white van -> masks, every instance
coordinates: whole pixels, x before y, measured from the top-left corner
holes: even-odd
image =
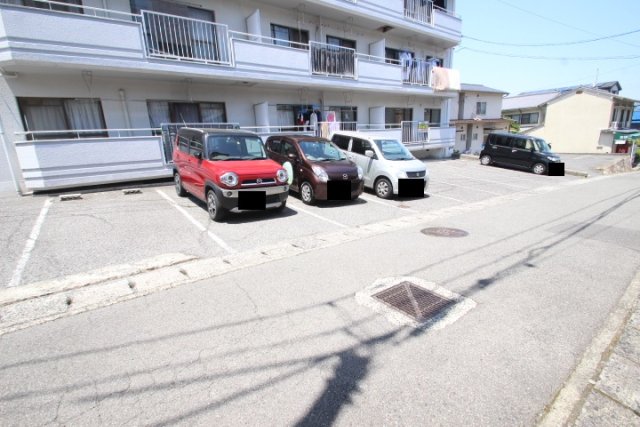
[[[429,176],[425,163],[415,158],[403,144],[394,139],[380,135],[349,131],[336,131],[331,135],[331,139],[347,156],[351,160],[364,170],[364,186],[374,190],[377,196],[386,199],[399,194],[400,180],[411,179],[424,180],[424,191],[428,188]]]

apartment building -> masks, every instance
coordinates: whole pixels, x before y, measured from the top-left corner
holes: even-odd
[[[520,126],[520,132],[543,138],[552,145],[554,151],[561,153],[625,153],[630,150],[636,133],[631,127],[634,108],[637,101],[620,95],[621,85],[616,81],[589,86],[577,86],[523,93],[505,98],[503,102],[503,116],[512,120]]]
[[[455,0],[393,0],[203,0],[197,3],[162,0],[0,0],[0,118],[4,150],[0,157],[0,187],[16,186],[21,192],[125,180],[166,176],[171,157],[169,123],[200,123],[247,128],[263,135],[295,131],[324,134],[338,128],[390,133],[412,148],[440,156],[448,155],[455,141],[455,130],[449,126],[449,113],[460,79],[453,66],[452,50],[461,40],[461,20],[455,13]]]
[[[455,149],[462,153],[470,153],[479,154],[488,134],[493,131],[501,131],[508,130],[510,121],[501,117],[503,97],[509,93],[501,90],[490,88],[483,85],[462,83],[457,102],[452,103],[451,126],[455,128],[456,136]]]

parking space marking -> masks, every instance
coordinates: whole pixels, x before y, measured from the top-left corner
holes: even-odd
[[[424,194],[430,197],[433,196],[441,198],[443,198],[458,202],[463,203],[468,203],[464,201],[459,199],[447,196],[445,196],[435,193],[429,193],[431,194],[426,193]]]
[[[407,208],[385,202],[374,197],[367,196],[366,197],[364,193],[359,196],[359,197],[371,202],[397,209],[408,212],[420,213],[421,212],[417,210],[412,208]]]
[[[26,243],[21,256],[15,269],[11,279],[7,286],[10,287],[16,286],[20,284],[24,270],[34,248],[46,216],[50,207],[54,200],[48,197],[43,206]]]
[[[432,180],[432,182],[438,183],[451,186],[463,188],[475,191],[478,191],[498,196],[499,196],[503,195],[500,193],[494,192],[487,190],[479,189],[467,186],[456,184],[449,183],[442,181],[440,181]]]
[[[490,183],[494,183],[500,185],[509,186],[522,189],[527,189],[530,187],[521,185],[507,183],[494,180],[490,180],[481,178],[472,177],[472,176],[456,174],[456,178],[458,177],[467,178],[474,181],[478,181]]]
[[[172,199],[161,190],[156,190],[157,193],[171,204],[175,208],[181,213],[197,228],[201,231],[206,231],[210,239],[220,246],[222,248],[229,253],[236,253],[237,251],[230,247],[226,242],[209,230],[188,213],[184,208],[180,206]]]
[[[346,225],[322,216],[316,214],[306,209],[302,208],[296,204],[296,205],[292,206],[291,202],[288,202],[288,204],[289,208],[293,209],[293,210],[301,212],[319,219],[325,221],[343,228],[348,228],[348,226]]]

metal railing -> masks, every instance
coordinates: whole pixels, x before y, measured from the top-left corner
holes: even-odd
[[[40,141],[45,140],[72,139],[91,139],[114,138],[122,138],[140,136],[151,136],[161,130],[158,128],[128,128],[126,129],[84,129],[52,130],[28,131],[15,132],[15,136],[22,137],[27,141],[36,140]]]
[[[423,144],[428,142],[428,127],[425,122],[409,121],[402,121],[401,124],[402,136],[402,140],[403,144],[407,145],[418,144]]]
[[[60,12],[65,12],[75,14],[80,14],[88,16],[128,21],[139,22],[141,16],[130,13],[87,6],[62,2],[45,0],[29,0],[29,4],[25,4],[20,0],[0,0],[0,4],[30,8],[34,8]]]
[[[430,75],[431,77],[432,63],[429,61],[413,59],[411,60],[402,61],[402,73],[403,83],[425,86],[429,86],[431,81]]]
[[[148,56],[168,59],[192,61],[225,65],[231,65],[230,45],[227,26],[206,21],[144,10],[141,11],[143,28]]]
[[[338,46],[315,42],[309,42],[310,49],[311,73],[316,74],[352,78],[356,78],[356,60],[355,62],[356,52],[354,49]]]
[[[421,23],[432,25],[433,23],[433,2],[428,0],[404,0],[404,14],[405,18]]]

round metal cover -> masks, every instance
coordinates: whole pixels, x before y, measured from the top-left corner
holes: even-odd
[[[468,232],[460,229],[451,228],[443,227],[430,227],[422,230],[421,231],[423,234],[428,235],[444,237],[464,237],[468,235]]]

